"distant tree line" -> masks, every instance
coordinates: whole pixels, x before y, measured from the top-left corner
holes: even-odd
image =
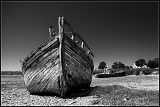
[[[135,60],[135,64],[137,67],[141,67],[141,68],[146,65],[147,67],[151,68],[155,68],[159,67],[159,58],[155,58],[152,60],[148,60],[148,61],[147,63],[144,59],[140,59],[136,61]],[[126,66],[124,63],[120,62],[114,62],[112,66],[110,67],[113,69],[129,69],[134,67],[131,66]],[[105,61],[104,61],[100,62],[100,63],[98,67],[98,69],[104,69],[106,66],[107,65]]]
[[[137,67],[141,67],[141,68],[145,65],[150,68],[155,68],[159,67],[159,58],[155,58],[152,60],[148,60],[148,61],[147,63],[144,59],[140,59],[135,62],[135,64]]]
[[[124,63],[120,62],[114,62],[110,69],[107,69],[111,71],[111,73],[113,73],[123,71],[127,71],[125,72],[129,71],[128,73],[132,75],[133,74],[138,75],[143,72],[143,74],[147,75],[152,73],[155,69],[155,68],[159,67],[159,59],[158,57],[151,60],[147,60],[149,61],[147,63],[144,59],[140,59],[136,61],[135,60],[135,65],[138,67],[140,67],[140,69],[136,68],[138,69],[133,69],[133,67],[131,66],[126,66]],[[106,68],[107,64],[105,61],[101,61],[98,67],[98,69],[101,71],[95,71],[95,73],[101,72],[100,73],[104,71],[104,68]],[[143,67],[145,66],[149,68],[147,68]]]

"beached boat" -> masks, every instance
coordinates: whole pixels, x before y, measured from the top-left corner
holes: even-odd
[[[116,77],[126,76],[126,72],[119,72],[111,74],[100,73],[96,74],[95,77],[96,78],[103,78]]]
[[[66,97],[70,94],[82,89],[86,89],[89,88],[92,80],[92,75],[94,67],[93,60],[92,61],[93,54],[91,50],[87,44],[85,42],[71,27],[64,19],[64,17],[59,17],[58,22],[59,31],[58,33],[54,33],[54,31],[53,26],[49,28],[50,35],[50,39],[34,50],[26,57],[22,63],[22,70],[24,77],[24,81],[28,91],[32,94],[44,94],[57,95],[61,97]],[[66,35],[68,34],[64,32],[64,26],[68,29],[72,35],[70,37]]]

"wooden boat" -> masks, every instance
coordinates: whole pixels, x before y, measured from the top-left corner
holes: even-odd
[[[93,54],[91,50],[85,42],[70,26],[64,19],[64,17],[59,17],[58,24],[59,28],[59,32],[56,34],[53,33],[54,30],[51,28],[49,29],[51,38],[36,49],[31,52],[24,60],[22,63],[22,70],[24,77],[24,81],[28,91],[32,94],[44,94],[57,95],[61,97],[66,97],[70,94],[82,89],[86,89],[89,88],[92,80],[92,75],[94,67],[94,65],[92,59]],[[71,32],[72,36],[70,37],[66,35],[68,34],[64,32],[64,26],[68,28]],[[76,41],[76,37],[77,39],[79,41]]]
[[[95,78],[104,78],[113,77],[117,77],[126,76],[126,72],[120,72],[111,74],[100,73],[95,75]]]

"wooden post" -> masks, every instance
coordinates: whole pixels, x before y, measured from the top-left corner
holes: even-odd
[[[66,76],[64,61],[64,37],[63,32],[64,34],[64,28],[63,27],[64,23],[63,18],[65,17],[60,18],[59,16],[59,23],[58,21],[59,29],[59,40],[60,44],[59,49],[60,65],[60,73],[61,71],[60,80],[60,85],[61,89],[60,87],[60,93],[62,97],[65,97],[66,95],[66,88],[65,85],[66,87],[65,83],[66,85],[65,80],[65,74]]]
[[[21,68],[22,66],[22,60],[20,60]],[[22,67],[21,70],[22,72]]]
[[[54,27],[53,26],[49,26],[49,33],[50,37],[54,37],[56,34],[55,30],[54,32]]]

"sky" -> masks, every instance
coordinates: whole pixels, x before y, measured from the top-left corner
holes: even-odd
[[[75,2],[71,1],[61,2],[56,1],[52,2],[27,2],[23,1],[11,2],[6,2],[2,1],[1,4],[1,71],[14,71],[21,70],[20,60],[24,60],[31,52],[43,43],[50,38],[48,30],[49,26],[54,26],[56,32],[58,32],[58,17],[64,16],[64,18],[71,26],[85,41],[88,45],[92,51],[94,55],[92,58],[94,63],[94,67],[97,68],[100,62],[105,61],[110,68],[114,62],[121,62],[128,66],[132,66],[136,60],[141,59],[145,59],[146,63],[149,60],[159,56],[159,16],[159,2],[154,1],[146,2],[138,2],[134,1],[130,2],[117,2],[105,1],[97,2],[99,1],[87,2],[81,1]]]

